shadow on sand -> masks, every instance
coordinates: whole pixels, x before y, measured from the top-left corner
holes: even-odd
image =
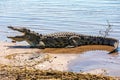
[[[19,48],[17,49],[21,48],[28,49],[31,47],[29,46],[7,46],[10,48]]]

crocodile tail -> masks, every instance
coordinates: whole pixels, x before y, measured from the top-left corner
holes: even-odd
[[[119,42],[118,40],[114,40],[114,44],[113,45],[114,49],[110,52],[107,54],[111,54],[117,52],[118,52],[118,48]]]

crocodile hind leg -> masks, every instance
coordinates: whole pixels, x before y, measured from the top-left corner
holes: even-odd
[[[71,36],[69,39],[69,46],[68,44],[67,48],[71,48],[79,46],[80,37],[78,36]]]
[[[43,41],[40,41],[39,44],[36,45],[37,48],[41,49],[45,49],[45,45]]]

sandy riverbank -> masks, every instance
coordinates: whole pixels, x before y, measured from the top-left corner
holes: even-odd
[[[71,70],[68,68],[70,67],[69,64],[70,64],[72,60],[76,59],[79,55],[80,54],[81,54],[86,51],[93,50],[105,50],[109,51],[113,50],[113,47],[105,46],[91,45],[93,46],[85,46],[74,48],[58,48],[56,49],[52,48],[48,48],[43,50],[34,48],[30,48],[26,46],[26,44],[9,43],[7,42],[0,42],[0,60],[1,58],[0,64],[8,65],[13,66],[26,66],[33,67],[37,69],[43,70],[47,70],[49,69],[63,71],[67,71]],[[102,74],[106,74],[106,71],[103,69],[95,69],[97,70],[90,71],[90,73],[101,75]],[[87,72],[89,73],[89,71]]]

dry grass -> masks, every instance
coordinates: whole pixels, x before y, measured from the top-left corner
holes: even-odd
[[[74,48],[47,48],[41,51],[44,53],[81,53],[86,51],[95,50],[103,50],[112,51],[114,48],[112,46],[100,45],[88,45],[86,46],[82,46]]]
[[[23,67],[25,68],[16,67],[12,67],[4,65],[0,65],[0,78],[1,78],[0,80],[115,80],[114,78],[106,76],[100,76],[88,74],[75,73],[71,72],[64,72],[52,70],[39,70],[31,68]]]

